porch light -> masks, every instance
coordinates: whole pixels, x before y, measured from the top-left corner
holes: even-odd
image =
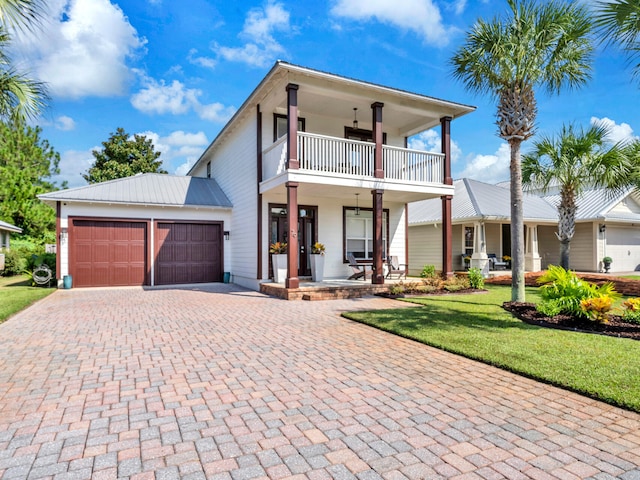
[[[356,198],[356,202],[355,215],[360,215],[359,203],[358,201],[359,197],[359,193],[357,193],[355,194]]]
[[[357,111],[358,109],[359,108],[355,107],[352,109],[354,110],[354,114],[353,129],[358,129]]]
[[[229,240],[230,238],[230,231],[224,231],[223,234],[225,240]]]
[[[68,239],[68,229],[66,228],[61,228],[60,235],[60,243],[66,243]]]
[[[599,232],[601,233],[605,233],[606,229],[606,225],[603,224],[599,226]]]

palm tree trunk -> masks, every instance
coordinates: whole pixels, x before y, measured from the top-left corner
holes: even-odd
[[[559,220],[557,236],[560,242],[560,266],[566,270],[570,268],[570,244],[575,232],[575,220],[577,208],[575,200],[575,194],[573,189],[569,186],[564,186],[561,191],[561,201],[558,207]]]
[[[525,302],[524,242],[523,200],[522,183],[522,175],[520,154],[520,150],[522,139],[517,137],[512,137],[509,141],[511,151],[510,166],[511,186],[510,184],[511,206],[511,236],[512,270],[512,293],[511,297],[512,301],[521,302]]]

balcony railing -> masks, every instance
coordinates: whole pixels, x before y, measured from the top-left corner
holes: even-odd
[[[298,132],[298,153],[299,167],[301,171],[321,172],[326,174],[361,178],[374,176],[374,143],[358,141],[301,132]],[[385,179],[403,182],[430,183],[444,183],[444,154],[387,146],[383,146],[383,167]],[[263,151],[263,179],[269,179],[286,171],[287,148],[286,135]]]

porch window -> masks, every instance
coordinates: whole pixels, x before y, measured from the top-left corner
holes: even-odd
[[[274,114],[274,142],[283,136],[287,134],[287,116],[280,114]],[[305,131],[305,118],[299,117],[298,120],[298,131]]]
[[[365,260],[373,260],[373,209],[360,208],[357,215],[355,207],[344,207],[343,211],[344,237],[343,241],[344,249],[343,257],[345,262],[349,253],[353,254],[356,259]],[[383,258],[385,258],[388,250],[388,238],[389,234],[388,215],[388,209],[383,210],[383,224],[382,228],[383,244]]]
[[[474,250],[474,227],[464,227],[464,245],[465,249],[464,253],[467,255],[472,255]]]

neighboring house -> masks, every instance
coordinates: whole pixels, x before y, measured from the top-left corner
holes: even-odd
[[[611,271],[629,271],[640,269],[640,193],[635,189],[611,198],[603,189],[592,189],[584,192],[577,200],[576,232],[571,242],[570,267],[579,271],[602,271],[602,257],[609,256],[613,259]],[[498,259],[511,253],[510,238],[510,195],[508,184],[493,185],[466,178],[454,181],[455,193],[452,204],[452,225],[454,268],[463,269],[463,256],[471,256],[471,266],[484,267],[489,254],[495,254]],[[559,193],[552,191],[541,197],[532,192],[524,193],[525,251],[525,270],[536,271],[559,262],[559,242],[556,235],[558,218],[556,206],[559,199]],[[409,255],[410,273],[418,274],[426,263],[441,268],[437,252],[440,247],[440,217],[437,203],[429,200],[409,204]]]
[[[141,185],[140,199],[128,196],[128,184],[120,190],[116,181],[74,189],[39,196],[58,208],[58,235],[67,235],[67,247],[61,249],[59,275],[71,274],[75,277],[92,268],[97,253],[118,243],[118,234],[110,230],[123,223],[141,223],[146,230],[138,243],[138,262],[145,275],[138,275],[130,284],[158,284],[158,251],[163,249],[156,226],[158,219],[174,222],[217,222],[219,239],[227,231],[220,271],[230,272],[235,283],[254,289],[271,278],[269,245],[279,240],[289,243],[286,288],[297,288],[300,279],[310,275],[310,247],[317,241],[326,245],[325,277],[344,278],[349,277],[348,253],[376,268],[372,283],[384,283],[382,263],[387,255],[407,256],[407,203],[434,198],[442,210],[449,213],[453,189],[450,170],[450,121],[475,109],[469,106],[339,76],[277,61],[188,173],[189,177],[215,186],[224,192],[224,201],[213,201],[202,208],[192,205],[167,205],[163,193],[171,187],[165,186],[155,202],[148,202],[147,186]],[[408,137],[438,126],[443,142],[441,152],[426,152],[407,149]],[[452,272],[450,229],[444,228],[440,263]],[[100,202],[90,197],[101,188],[105,193]],[[163,176],[172,185],[182,178]],[[111,235],[107,241],[100,231],[101,226]],[[79,244],[78,234],[88,237]],[[78,229],[77,222],[90,222]],[[126,266],[126,255],[118,263]],[[142,180],[133,177],[131,186]],[[80,253],[92,248],[92,255]],[[105,266],[115,260],[105,259]]]
[[[22,233],[22,229],[18,227],[8,223],[0,220],[0,249],[5,249],[10,250],[10,237],[11,233]]]

